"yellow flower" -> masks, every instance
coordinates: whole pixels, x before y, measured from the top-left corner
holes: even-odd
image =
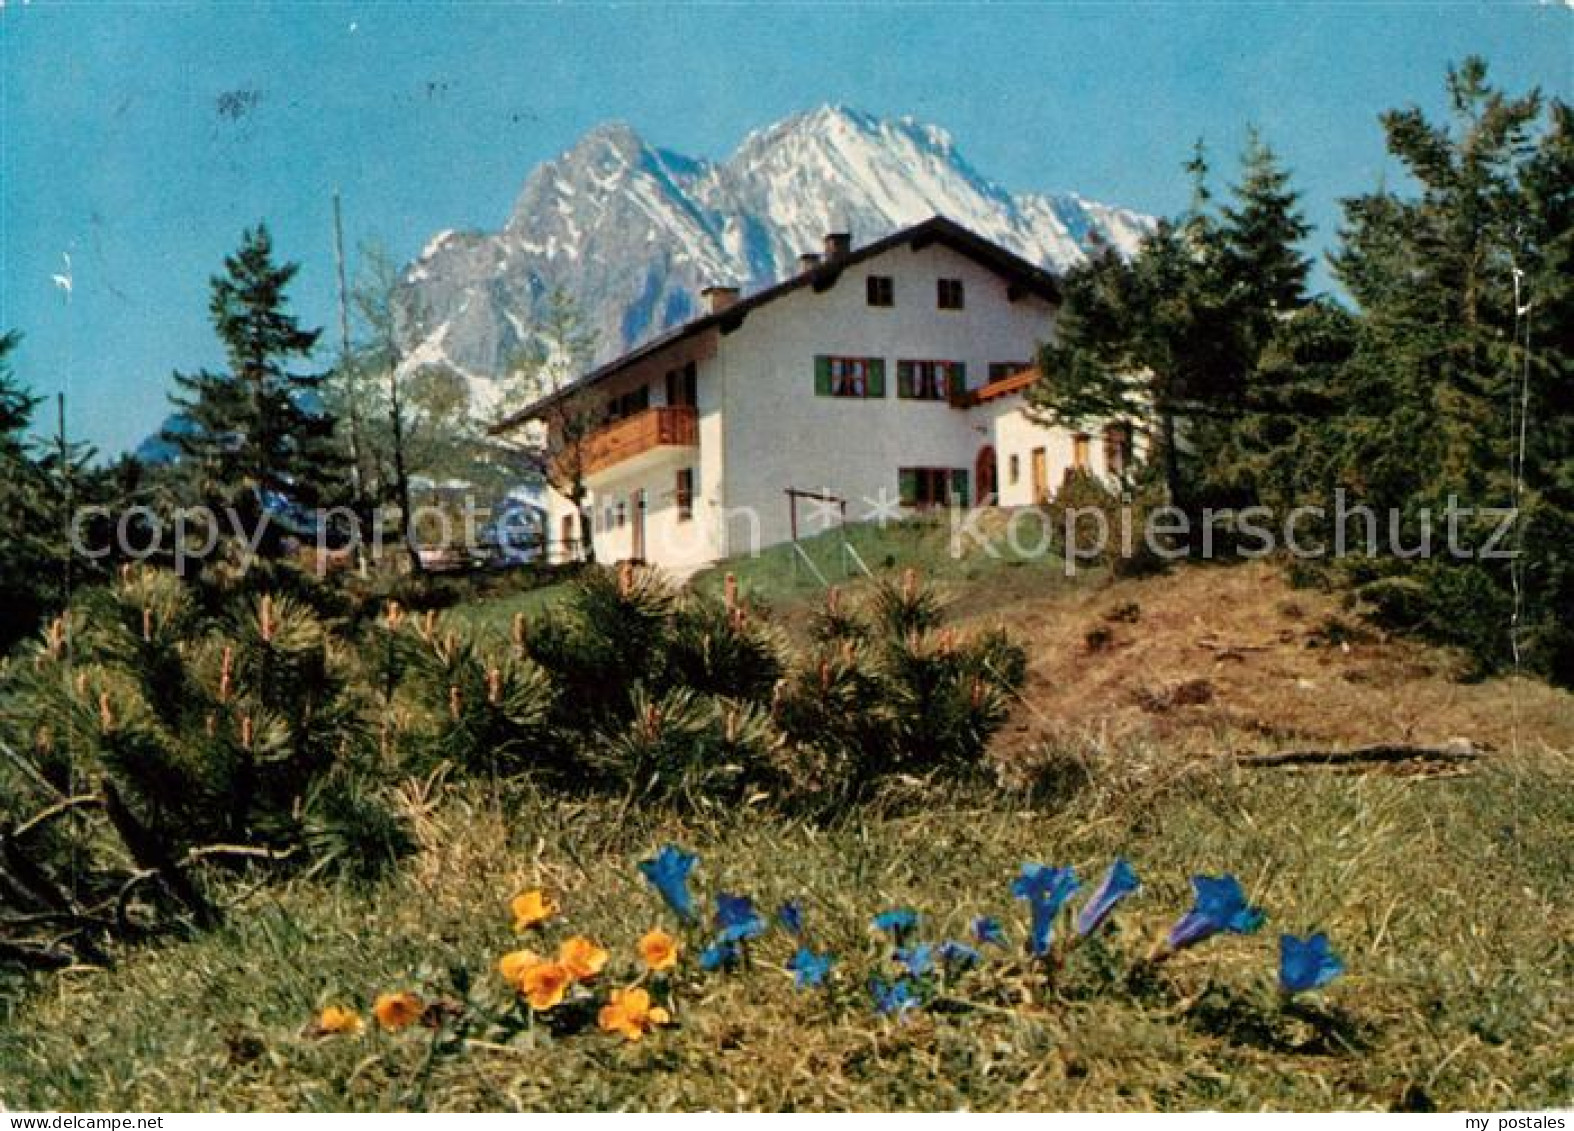
[[[571,971],[561,963],[541,962],[526,968],[521,975],[519,989],[525,996],[532,1009],[538,1012],[548,1011],[562,1002],[567,990],[574,980]]]
[[[641,987],[631,987],[626,989],[612,991],[609,1003],[600,1010],[598,1020],[600,1026],[604,1031],[620,1033],[630,1041],[639,1041],[645,1032],[656,1026],[668,1024],[670,1016],[666,1009],[651,1005],[649,993]]]
[[[638,951],[641,958],[651,971],[666,971],[676,966],[680,947],[678,941],[661,929],[657,928],[650,931],[638,941]]]
[[[406,991],[397,993],[385,993],[377,997],[374,1004],[373,1013],[380,1027],[390,1032],[402,1030],[417,1022],[423,1015],[425,1007],[421,998],[415,993]]]
[[[360,1033],[363,1027],[362,1019],[355,1010],[334,1005],[323,1008],[316,1023],[316,1032],[320,1035],[354,1035]]]
[[[584,936],[573,936],[562,943],[559,950],[558,961],[570,971],[575,980],[585,980],[593,977],[603,969],[609,958],[609,952]]]
[[[499,960],[497,966],[498,972],[505,982],[517,989],[521,989],[523,973],[529,968],[540,964],[542,960],[537,954],[527,948],[504,954]]]
[[[514,917],[514,931],[523,932],[543,923],[554,914],[556,907],[546,895],[539,890],[531,890],[518,895],[511,901],[510,908]]]

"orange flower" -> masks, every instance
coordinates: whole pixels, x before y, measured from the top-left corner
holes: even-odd
[[[504,981],[517,990],[521,988],[523,975],[530,967],[541,964],[540,956],[527,949],[521,949],[504,955],[498,960],[497,969]]]
[[[318,1035],[354,1035],[360,1033],[363,1027],[362,1019],[355,1010],[333,1005],[323,1009],[318,1018],[315,1029]]]
[[[539,890],[531,890],[518,895],[511,901],[510,908],[514,917],[514,931],[523,932],[543,923],[554,914],[556,907],[546,895]]]
[[[569,987],[574,982],[574,976],[568,968],[560,963],[541,962],[526,968],[520,978],[519,989],[525,996],[531,1008],[538,1012],[548,1011],[562,1002]]]
[[[559,950],[558,961],[570,971],[575,980],[585,980],[593,977],[603,969],[609,958],[609,952],[584,936],[573,936],[562,943]]]
[[[642,937],[637,944],[640,957],[651,971],[666,971],[676,966],[680,947],[678,941],[662,930],[658,928],[652,930]]]
[[[598,1020],[600,1026],[604,1031],[620,1033],[629,1041],[638,1041],[651,1028],[669,1023],[670,1015],[665,1008],[650,1005],[650,994],[642,987],[631,987],[626,989],[612,991],[609,1003],[600,1010]]]
[[[397,993],[385,993],[377,997],[374,1004],[373,1013],[380,1027],[391,1032],[402,1030],[417,1022],[423,1014],[425,1007],[421,998],[413,992],[406,991]]]

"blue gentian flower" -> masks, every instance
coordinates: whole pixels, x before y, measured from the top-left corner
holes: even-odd
[[[715,898],[716,904],[715,922],[719,941],[727,943],[736,943],[757,937],[766,931],[766,923],[759,914],[750,898],[726,893],[718,893]]]
[[[971,928],[973,937],[978,943],[1005,946],[1007,941],[1001,924],[994,918],[987,916],[979,916],[972,921]]]
[[[940,960],[947,972],[975,967],[982,962],[982,956],[977,949],[961,941],[949,940],[941,943],[936,949]]]
[[[1106,873],[1098,887],[1079,911],[1075,921],[1075,930],[1080,937],[1090,935],[1103,925],[1120,901],[1140,889],[1140,882],[1133,868],[1124,858],[1117,858]]]
[[[741,957],[740,945],[734,941],[718,940],[701,951],[699,958],[701,968],[707,971],[730,969],[737,965]]]
[[[917,912],[909,908],[898,908],[881,912],[872,919],[874,927],[891,935],[899,946],[909,933],[916,928],[918,917]]]
[[[894,958],[912,977],[922,977],[934,968],[934,950],[929,944],[918,944],[913,946],[900,949],[895,952]]]
[[[796,986],[801,989],[816,988],[823,984],[834,962],[834,958],[830,953],[816,954],[806,946],[800,946],[785,967],[793,973]]]
[[[889,982],[877,976],[870,979],[869,988],[876,1010],[883,1015],[892,1016],[900,1016],[920,1005],[920,999],[912,984],[906,979],[899,979]]]
[[[696,917],[692,899],[687,886],[688,877],[698,857],[668,843],[654,857],[639,864],[640,871],[655,888],[671,910],[686,922],[692,922]]]
[[[1048,953],[1052,936],[1055,919],[1066,902],[1079,886],[1072,869],[1026,863],[1011,889],[1013,896],[1028,901],[1031,914],[1029,949],[1037,957]]]
[[[1279,981],[1281,989],[1288,994],[1317,989],[1331,981],[1344,971],[1344,962],[1331,950],[1325,933],[1316,933],[1303,940],[1289,934],[1282,934],[1280,940]]]
[[[1223,931],[1241,934],[1251,933],[1260,927],[1265,917],[1260,909],[1249,906],[1236,876],[1226,874],[1218,877],[1195,875],[1191,880],[1195,895],[1194,907],[1171,927],[1166,941],[1170,950],[1178,950],[1195,944]]]
[[[803,912],[801,904],[796,901],[787,901],[777,911],[777,919],[788,932],[796,937],[801,937],[803,933]]]

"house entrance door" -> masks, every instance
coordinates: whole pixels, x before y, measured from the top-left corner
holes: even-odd
[[[1048,502],[1049,496],[1046,450],[1041,447],[1033,449],[1031,456],[1031,465],[1033,500],[1035,504],[1042,505]]]
[[[976,498],[979,505],[993,505],[996,500],[997,488],[997,459],[995,450],[992,445],[987,445],[980,450],[977,457],[975,470]]]

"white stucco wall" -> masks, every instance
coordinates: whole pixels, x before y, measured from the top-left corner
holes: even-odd
[[[1034,296],[1008,302],[1006,280],[942,244],[915,251],[904,245],[847,269],[834,287],[819,294],[806,286],[752,312],[737,332],[721,337],[718,355],[724,380],[725,506],[731,512],[745,507],[758,515],[762,546],[786,540],[790,529],[785,487],[824,490],[847,499],[850,521],[865,517],[869,499],[897,498],[899,467],[966,468],[972,480],[978,450],[990,441],[989,418],[980,410],[958,410],[945,401],[908,400],[897,397],[898,360],[963,361],[972,388],[986,382],[990,363],[1031,360],[1052,330],[1052,306]],[[815,395],[814,360],[817,355],[881,357],[885,362],[885,397],[865,400]],[[937,310],[936,283],[941,277],[963,279],[966,306],[961,310]],[[871,274],[894,277],[894,305],[886,309],[867,305],[865,279]],[[749,552],[736,522],[726,549],[732,553]],[[817,532],[810,524],[800,526],[800,534]]]

